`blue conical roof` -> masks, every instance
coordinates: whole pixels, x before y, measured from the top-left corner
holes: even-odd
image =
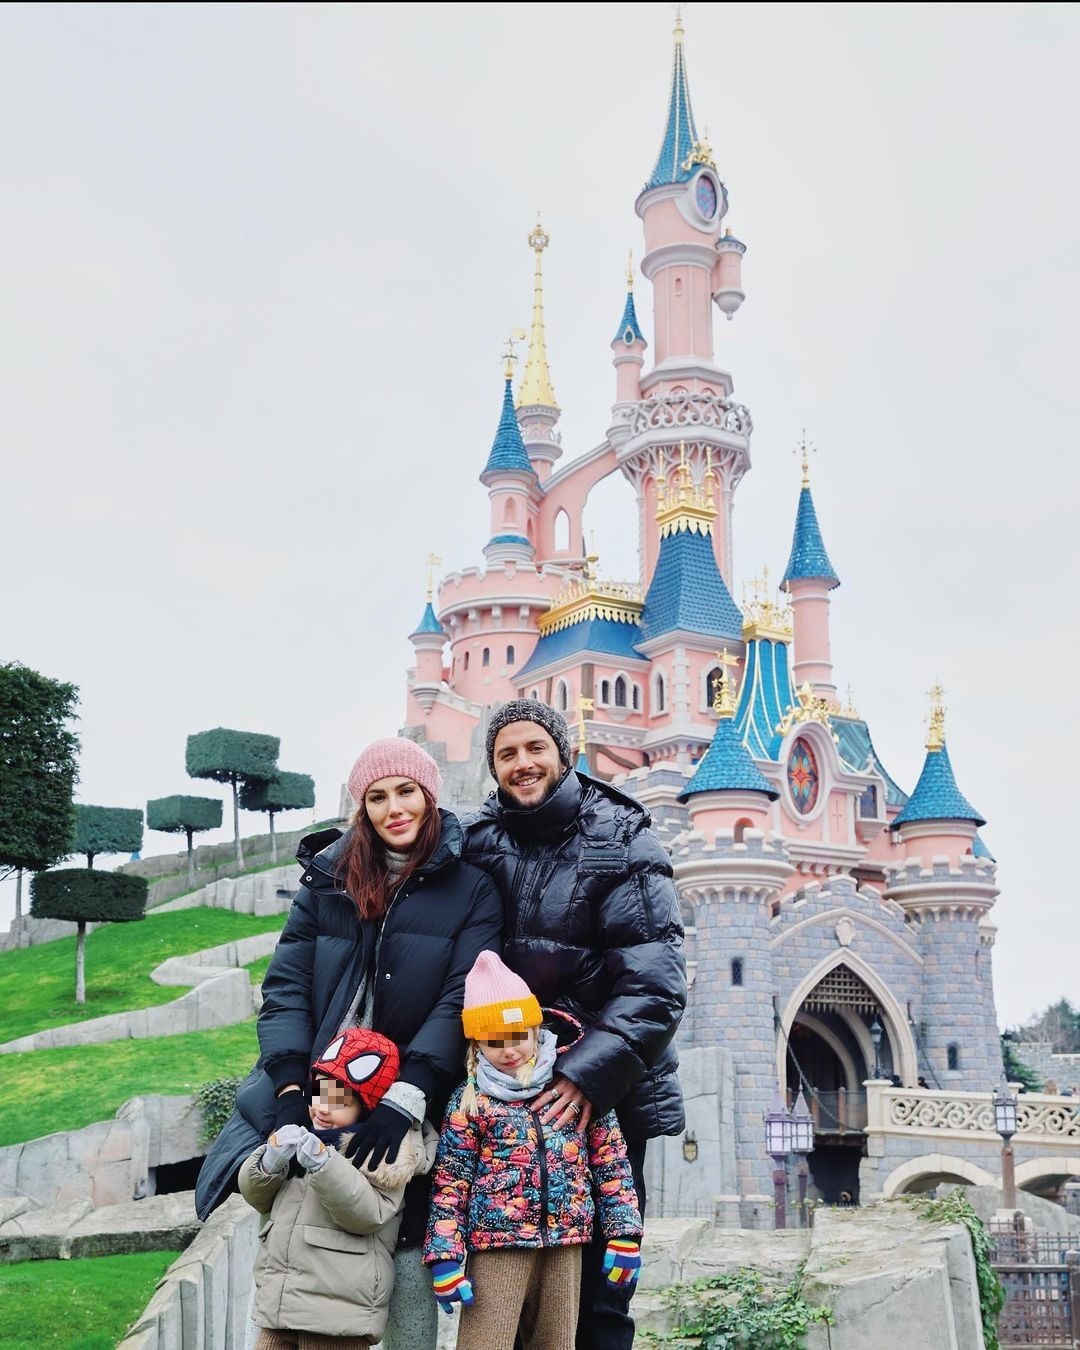
[[[637,319],[632,290],[628,292],[620,324],[612,342],[627,343],[636,340],[645,342]]]
[[[590,771],[587,757],[584,750],[579,752],[575,767],[576,772],[589,775]]]
[[[676,29],[671,83],[666,124],[661,148],[651,175],[646,185],[646,190],[666,184],[688,181],[698,169],[696,164],[683,168],[698,138],[688,90],[681,24]]]
[[[753,791],[765,794],[773,801],[780,795],[777,789],[761,774],[743,743],[733,720],[728,716],[719,721],[711,744],[692,778],[678,800],[684,802],[691,796],[699,793],[728,790]]]
[[[809,486],[804,483],[800,495],[797,511],[792,549],[781,585],[783,589],[791,579],[823,579],[829,582],[829,589],[834,588],[840,584],[826,552]]]
[[[716,638],[741,639],[742,615],[732,599],[717,566],[710,535],[688,529],[680,529],[663,537],[656,567],[646,595],[637,645],[663,634],[679,630]]]
[[[439,623],[430,600],[426,605],[421,621],[411,636],[428,633],[441,635],[445,636],[445,631]]]
[[[961,793],[956,783],[947,749],[943,744],[940,749],[928,750],[920,778],[911,796],[902,810],[892,823],[894,829],[904,824],[917,821],[929,821],[970,820],[980,827],[986,823]]]
[[[490,453],[484,469],[484,474],[502,471],[535,472],[526,452],[514,406],[511,378],[506,378],[500,418]]]

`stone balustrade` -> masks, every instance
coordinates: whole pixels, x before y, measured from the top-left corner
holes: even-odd
[[[919,1135],[936,1139],[944,1137],[1001,1142],[995,1126],[992,1094],[895,1088],[884,1083],[871,1081],[867,1083],[867,1134],[892,1135]],[[1077,1098],[1020,1092],[1017,1101],[1017,1143],[1058,1144],[1075,1150],[1080,1137],[1080,1102]]]

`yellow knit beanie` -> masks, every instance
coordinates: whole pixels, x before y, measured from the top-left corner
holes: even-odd
[[[524,981],[509,969],[493,951],[481,951],[465,980],[464,1006],[462,1016],[465,1035],[472,1040],[491,1040],[542,1025],[542,1015],[539,1003]]]

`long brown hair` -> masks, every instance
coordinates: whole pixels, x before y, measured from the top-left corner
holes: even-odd
[[[388,906],[388,877],[385,852],[386,846],[375,831],[362,801],[357,807],[352,823],[353,827],[339,864],[338,875],[346,892],[355,903],[361,919],[379,918],[385,914]],[[404,884],[413,873],[429,861],[441,838],[442,821],[436,804],[426,789],[417,784],[425,799],[426,809],[405,870],[397,884]]]

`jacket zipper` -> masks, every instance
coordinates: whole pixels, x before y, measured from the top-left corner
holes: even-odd
[[[373,940],[374,944],[372,970],[372,977],[374,985],[372,992],[372,1019],[374,1024],[377,1001],[380,995],[381,983],[379,979],[378,958],[382,950],[382,945],[385,941],[388,923],[391,915],[398,903],[412,893],[412,886],[408,883],[401,883],[392,896],[386,912],[383,917],[382,928]],[[410,885],[408,890],[403,889],[405,885]]]
[[[548,1170],[546,1154],[546,1143],[543,1125],[538,1112],[530,1110],[536,1124],[538,1139],[538,1154],[540,1169],[540,1235],[542,1247],[548,1245]]]

